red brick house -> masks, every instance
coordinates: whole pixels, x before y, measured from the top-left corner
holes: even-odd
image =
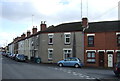
[[[84,61],[86,66],[104,67],[113,67],[116,62],[120,61],[120,21],[107,21],[105,22],[97,22],[91,23],[89,24],[89,28],[84,31],[85,32],[84,37]]]

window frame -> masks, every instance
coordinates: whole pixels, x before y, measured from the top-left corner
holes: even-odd
[[[53,45],[53,41],[54,34],[48,34],[48,45]],[[52,39],[52,42],[49,41],[51,41]]]
[[[87,63],[96,63],[96,52],[94,51],[88,51],[87,54],[87,61],[86,59]],[[93,55],[94,52],[94,57]],[[89,53],[89,58],[88,56]],[[89,60],[89,61],[88,62],[88,60]]]
[[[118,59],[120,56],[120,52],[116,52],[117,58],[117,62],[120,62],[120,59]]]
[[[52,60],[53,59],[53,49],[48,49],[48,60]],[[52,54],[52,57],[50,57],[50,54]],[[51,50],[52,52],[50,52]]]
[[[64,33],[64,44],[66,45],[70,45],[71,43],[71,33]],[[69,40],[69,42],[66,41]],[[68,34],[68,38],[67,36]]]
[[[94,47],[94,36],[88,36],[87,39],[88,37],[88,47]],[[89,40],[90,37],[92,37],[93,40]],[[90,44],[91,41],[93,44]]]
[[[66,56],[67,55],[69,54],[71,58],[72,56],[72,49],[63,49],[63,59],[67,59]],[[65,51],[66,51],[66,52],[65,53]],[[69,53],[69,51],[70,51],[70,52]]]
[[[119,44],[120,39],[118,38],[120,38],[120,34],[118,34],[117,37],[117,46],[120,46],[120,42]]]

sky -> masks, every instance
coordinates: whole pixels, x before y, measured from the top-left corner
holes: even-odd
[[[109,21],[118,20],[118,3],[120,0],[5,0],[0,0],[0,47],[3,46],[3,47],[12,42],[15,37],[20,36],[24,33],[26,34],[27,30],[32,30],[33,26],[37,26],[39,32],[40,28],[40,25],[41,21],[46,21],[47,27],[53,25],[55,26],[63,23],[76,22],[81,21],[81,18],[84,17],[88,17],[89,21],[90,22]],[[81,1],[82,1],[82,9],[81,6]],[[82,16],[81,13],[81,8],[82,10]]]

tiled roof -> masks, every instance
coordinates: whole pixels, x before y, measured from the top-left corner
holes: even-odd
[[[88,33],[92,32],[90,33],[95,32],[105,32],[116,31],[120,31],[120,21],[104,21],[100,22],[90,22],[89,24],[89,28],[84,31],[84,32]],[[48,29],[44,31],[40,31],[35,34],[33,34],[30,36],[23,39],[21,40],[24,40],[28,38],[30,38],[37,35],[41,33],[48,33],[63,32],[68,32],[79,31],[83,31],[83,29],[81,25],[81,22],[73,22],[71,23],[64,23],[50,28],[46,28]],[[19,41],[21,41],[20,39]]]
[[[103,22],[94,22],[89,24],[89,28],[86,30],[84,31],[87,32],[109,32],[116,31],[120,31],[120,21],[105,21]]]
[[[66,23],[58,25],[52,28],[48,29],[45,31],[42,32],[65,32],[78,31],[82,31],[83,28],[81,26],[81,22],[75,22],[71,23]]]
[[[105,21],[101,22],[95,22],[89,23],[89,28],[84,31],[85,32],[103,32],[116,31],[120,31],[120,21]],[[66,23],[58,25],[52,28],[45,30],[47,31],[41,31],[44,32],[65,32],[78,31],[82,31],[83,29],[81,25],[81,22],[75,22],[71,23]]]

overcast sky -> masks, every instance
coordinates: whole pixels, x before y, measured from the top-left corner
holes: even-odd
[[[12,42],[13,38],[14,38],[21,35],[22,34],[27,32],[27,30],[32,30],[32,18],[33,18],[33,25],[37,26],[38,28],[38,30],[40,30],[40,26],[39,26],[41,21],[46,21],[47,26],[56,25],[63,23],[65,23],[81,21],[81,0],[0,0],[0,38],[0,46],[4,46],[9,43]],[[82,17],[88,17],[89,21],[90,22],[107,21],[118,20],[118,3],[120,0],[82,0]],[[34,16],[32,17],[32,13]]]

